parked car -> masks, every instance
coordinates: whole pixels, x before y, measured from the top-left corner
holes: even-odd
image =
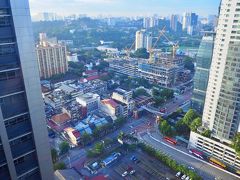
[[[128,172],[126,170],[122,175],[122,177],[126,177],[128,174]]]
[[[184,174],[181,178],[181,180],[184,180],[187,176]]]
[[[190,180],[190,177],[188,176],[184,179],[186,180]]]
[[[130,159],[133,161],[137,161],[137,158],[133,155]]]
[[[181,173],[182,172],[178,172],[176,175],[176,177],[180,177]]]
[[[133,175],[136,171],[133,169],[134,170],[130,171],[130,174]]]
[[[127,170],[127,172],[131,175],[132,175],[136,172],[130,165]]]

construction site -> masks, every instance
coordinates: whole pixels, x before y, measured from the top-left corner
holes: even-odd
[[[140,32],[145,33],[145,31],[137,31],[136,35],[136,39],[133,43],[130,48],[126,49],[126,56],[124,57],[112,58],[104,59],[109,62],[109,65],[111,70],[117,73],[126,75],[132,77],[137,77],[147,79],[150,83],[155,83],[163,87],[173,87],[179,84],[179,81],[184,80],[189,78],[185,78],[190,72],[184,70],[184,65],[183,61],[185,56],[181,54],[177,53],[179,47],[178,43],[174,43],[168,39],[168,38],[165,34],[165,26],[159,33],[158,37],[156,37],[156,40],[153,45],[152,42],[149,42],[149,32],[144,38],[144,34],[138,33]],[[147,47],[147,50],[149,54],[149,59],[131,58],[130,55],[133,50],[132,50],[135,44],[135,51],[137,48],[143,48]],[[169,42],[172,46],[172,52],[163,52],[156,47],[161,38],[163,38]],[[152,36],[150,40],[152,41]],[[149,43],[151,46],[150,48]]]

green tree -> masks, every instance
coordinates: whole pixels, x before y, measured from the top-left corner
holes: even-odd
[[[102,154],[104,151],[104,144],[102,143],[96,143],[94,147],[94,151],[98,154]]]
[[[59,170],[66,169],[66,165],[62,162],[58,163],[55,163],[54,166],[54,170]]]
[[[152,95],[155,96],[159,96],[160,94],[159,90],[158,90],[155,88],[153,88],[152,91]]]
[[[52,150],[51,148],[51,155],[53,164],[54,163],[56,162],[58,158],[58,154],[57,150],[53,148]]]
[[[81,142],[83,146],[88,145],[86,144],[90,143],[92,138],[91,139],[91,135],[90,135],[85,132],[81,137]]]
[[[233,139],[232,141],[232,145],[236,152],[237,152],[238,156],[240,156],[240,132],[236,133],[236,134]]]
[[[178,134],[181,135],[188,135],[190,133],[190,129],[189,128],[183,121],[183,120],[184,119],[180,120],[177,122],[175,127]]]
[[[171,99],[174,97],[174,91],[170,89],[165,89],[167,88],[163,89],[160,93],[160,96],[164,97],[166,100]]]
[[[127,118],[121,117],[117,118],[114,122],[114,125],[117,127],[119,127],[123,125],[124,123],[125,125],[126,119]]]
[[[189,57],[187,57],[186,59],[185,57],[184,63],[184,67],[189,70],[193,72],[194,70],[194,68],[193,59]]]
[[[125,135],[123,131],[121,131],[118,136],[118,139],[123,139],[123,138]]]
[[[93,131],[93,136],[94,138],[98,138],[101,137],[101,131],[100,127],[96,127]]]
[[[144,95],[145,96],[149,96],[149,95],[145,89],[141,88],[137,89],[135,92],[134,90],[133,96],[136,97]]]
[[[142,86],[146,88],[151,88],[152,86],[149,82],[149,81],[143,78],[136,78],[136,80],[139,86]]]
[[[196,112],[192,109],[190,109],[185,115],[183,119],[183,123],[189,127],[190,127],[190,125],[194,119],[198,116]]]
[[[160,123],[159,128],[163,135],[170,136],[174,135],[173,134],[173,131],[171,126],[170,126],[166,120],[162,120]]]
[[[148,59],[149,58],[149,54],[146,49],[147,48],[141,48],[137,49],[133,55],[133,57],[140,58]]]
[[[68,153],[68,152],[70,148],[69,143],[65,141],[63,142],[59,145],[60,153],[61,154],[63,154]]]
[[[156,107],[158,107],[163,104],[161,103],[164,103],[164,98],[160,96],[154,96],[153,99]]]
[[[109,63],[105,61],[101,61],[99,65],[98,65],[93,68],[99,71],[103,71],[107,68],[109,67]]]
[[[201,118],[199,117],[197,118],[195,118],[192,122],[190,126],[191,131],[196,132],[197,132],[197,128],[201,126],[202,122]]]
[[[200,135],[202,135],[209,138],[211,137],[211,130],[207,129]]]

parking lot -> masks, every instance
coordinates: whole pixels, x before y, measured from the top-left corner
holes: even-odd
[[[108,175],[109,179],[115,180],[117,179],[138,180],[160,180],[173,179],[171,180],[176,179],[175,174],[173,171],[164,165],[159,161],[153,158],[142,152],[137,150],[133,153],[122,154],[122,157],[117,161],[107,167],[103,168],[98,172],[100,173]],[[122,176],[127,170],[127,175],[126,172],[124,177]],[[129,172],[133,170],[133,175]],[[132,160],[134,156],[136,159]]]

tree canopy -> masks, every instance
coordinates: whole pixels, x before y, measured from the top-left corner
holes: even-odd
[[[189,57],[188,57],[184,59],[184,67],[189,70],[193,72],[194,70],[194,66],[193,59]]]
[[[147,48],[141,48],[137,49],[133,55],[133,57],[140,58],[148,59],[149,58],[149,54],[146,49]]]
[[[238,156],[240,156],[240,132],[236,133],[236,134],[234,138],[233,137],[232,145],[236,152],[237,152]]]
[[[133,96],[136,97],[144,95],[145,96],[149,96],[149,95],[145,89],[141,88],[137,89],[135,92],[134,90]]]
[[[65,141],[63,142],[59,145],[60,153],[60,154],[64,154],[68,152],[70,148],[69,143]]]
[[[193,109],[190,109],[181,120],[178,121],[176,125],[176,130],[178,133],[179,134],[189,134],[191,129],[195,130],[196,129],[200,126],[197,126],[202,123],[200,123],[201,119],[195,119],[200,117],[199,116]]]
[[[159,126],[159,128],[162,134],[166,136],[173,136],[174,132],[172,128],[166,120],[161,120]]]
[[[191,131],[196,132],[197,132],[197,128],[201,126],[202,122],[201,118],[199,117],[198,117],[194,119],[190,125],[190,127]]]

